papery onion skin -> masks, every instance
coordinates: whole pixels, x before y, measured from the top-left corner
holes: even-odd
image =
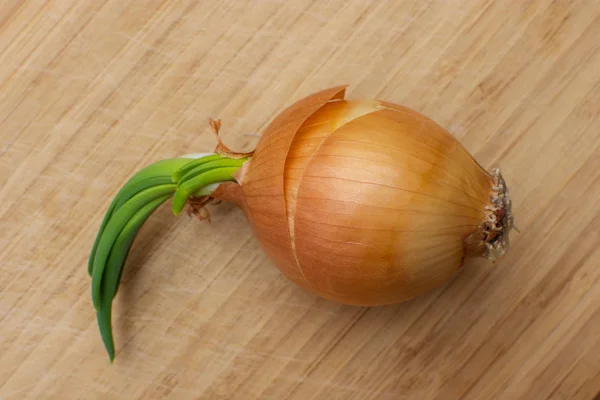
[[[498,197],[498,176],[486,172],[453,136],[432,120],[413,110],[387,102],[344,99],[345,86],[341,86],[318,92],[299,101],[282,112],[264,132],[253,156],[237,175],[238,184],[224,183],[212,196],[236,202],[243,209],[263,249],[279,269],[293,282],[327,299],[346,304],[372,306],[402,302],[443,285],[460,271],[467,256],[493,256],[506,250],[509,230],[513,223],[508,198],[495,207],[492,200]],[[499,230],[492,243],[485,243],[493,229]]]

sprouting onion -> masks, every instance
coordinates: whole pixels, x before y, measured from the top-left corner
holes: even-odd
[[[102,338],[111,360],[115,354],[111,323],[111,308],[131,245],[141,226],[158,207],[169,199],[175,216],[185,209],[202,219],[208,218],[207,206],[213,200],[231,201],[242,209],[262,247],[274,263],[292,282],[325,298],[345,304],[374,306],[401,302],[427,292],[447,282],[459,272],[467,257],[483,257],[494,260],[508,250],[513,220],[508,190],[499,170],[488,174],[451,134],[430,119],[411,109],[382,101],[345,99],[345,85],[321,91],[302,99],[279,114],[264,132],[254,153],[237,153],[225,147],[218,137],[220,121],[210,120],[219,144],[214,153],[168,159],[151,164],[134,175],[120,190],[106,212],[89,258],[89,272],[92,279],[92,297]]]

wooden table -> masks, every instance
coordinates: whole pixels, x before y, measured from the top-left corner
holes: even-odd
[[[340,1],[185,1],[139,0],[35,1],[3,0],[0,15],[0,399],[461,399],[592,399],[600,390],[600,6],[599,1]],[[449,129],[488,170],[499,166],[511,187],[519,233],[513,232],[511,252],[497,263],[473,260],[453,282],[434,292],[400,305],[368,309],[337,305],[303,291],[284,278],[262,252],[240,210],[227,204],[213,207],[211,225],[183,216],[175,218],[165,206],[146,223],[135,242],[115,305],[116,362],[110,365],[98,333],[86,265],[91,244],[110,200],[128,177],[149,162],[195,151],[211,151],[216,143],[207,123],[209,116],[223,119],[223,140],[240,150],[251,150],[258,141],[257,135],[281,109],[311,92],[347,82],[349,98],[375,98],[411,106]]]

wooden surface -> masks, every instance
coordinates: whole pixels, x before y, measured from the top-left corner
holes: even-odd
[[[72,0],[40,1],[2,0],[0,16],[0,399],[444,399],[592,399],[600,390],[600,1],[585,1],[337,1],[172,1]],[[87,256],[103,214],[121,184],[134,172],[151,161],[197,151],[211,151],[215,143],[207,122],[209,117],[224,119],[223,138],[240,151],[254,148],[257,133],[283,108],[314,90],[349,83],[348,98],[374,98],[399,103],[421,111],[449,129],[487,169],[500,167],[512,191],[519,233],[513,232],[511,253],[494,265],[484,260],[471,261],[457,279],[438,291],[401,305],[369,309],[340,306],[308,294],[286,280],[262,253],[241,212],[228,204],[212,207],[212,225],[182,216],[175,218],[165,206],[142,229],[134,246],[115,305],[116,362],[110,365],[97,330],[86,266]]]

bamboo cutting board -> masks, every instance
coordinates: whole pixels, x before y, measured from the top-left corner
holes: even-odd
[[[495,1],[485,0],[393,1],[242,1],[2,0],[0,14],[0,400],[25,399],[593,399],[600,390],[600,1]],[[207,123],[209,116],[224,120],[223,139],[237,150],[251,150],[258,140],[257,135],[280,110],[307,94],[337,84],[349,84],[348,98],[375,98],[413,107],[449,129],[488,170],[499,166],[511,188],[519,234],[513,231],[511,252],[497,263],[471,261],[453,282],[425,296],[400,305],[368,309],[338,305],[315,297],[287,281],[263,254],[240,210],[224,203],[213,208],[211,225],[183,216],[174,218],[165,205],[148,221],[136,239],[113,310],[117,358],[111,366],[99,336],[90,295],[87,256],[105,210],[121,184],[137,170],[155,160],[214,148],[214,138]]]

